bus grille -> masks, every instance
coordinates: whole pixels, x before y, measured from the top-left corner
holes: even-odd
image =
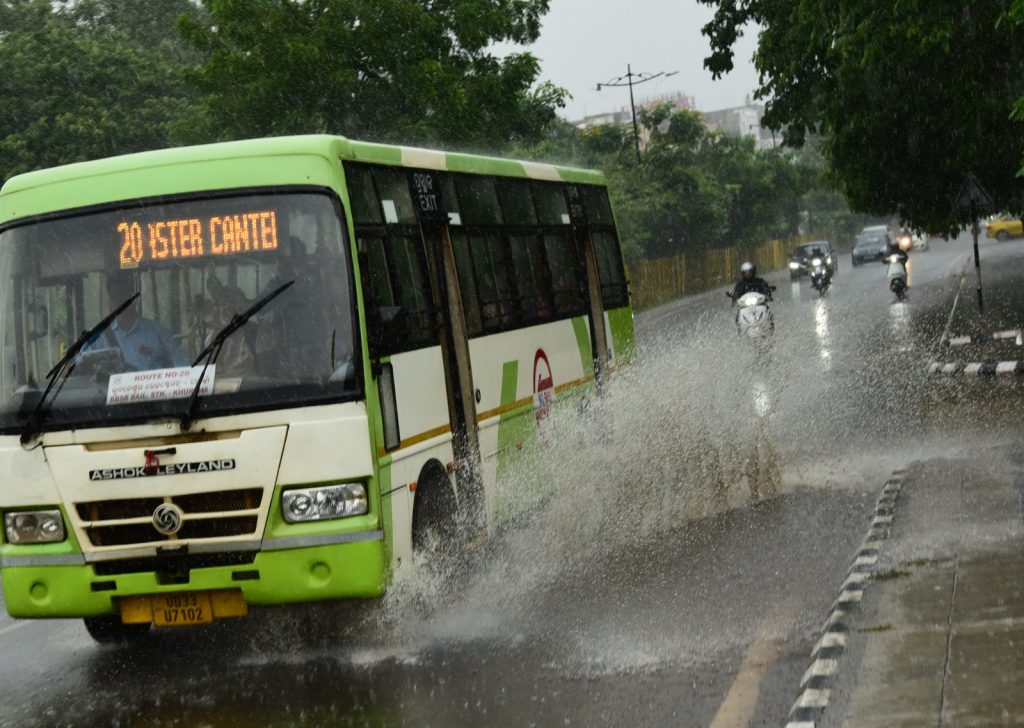
[[[76,511],[80,519],[85,522],[85,530],[92,545],[102,547],[149,544],[173,541],[225,538],[255,534],[258,523],[258,512],[264,491],[258,488],[170,496],[166,498],[150,497],[76,503]],[[172,538],[159,533],[148,520],[158,506],[168,500],[183,510],[183,523],[181,528]],[[130,523],[118,522],[134,520]]]

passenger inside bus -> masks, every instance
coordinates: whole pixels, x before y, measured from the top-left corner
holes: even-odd
[[[351,359],[351,320],[346,282],[333,280],[344,267],[337,259],[336,244],[318,244],[311,255],[301,240],[293,235],[289,240],[289,254],[278,259],[278,271],[263,288],[262,296],[292,280],[294,284],[269,306],[266,315],[262,317],[257,342],[257,357],[261,371],[278,376],[290,376],[304,382],[325,380]],[[338,331],[336,326],[345,326],[344,330]]]
[[[257,373],[255,349],[258,332],[258,323],[250,322],[226,340],[216,361],[218,377],[239,377]],[[237,286],[223,285],[215,275],[210,275],[206,283],[212,302],[213,317],[204,345],[209,345],[218,332],[231,322],[232,318],[246,310],[252,304]]]
[[[186,354],[160,323],[142,316],[139,310],[139,301],[136,300],[122,312],[110,327],[95,341],[95,349],[115,348],[119,350],[128,371],[143,371],[155,369],[188,366],[190,363]],[[111,308],[115,307],[127,300],[137,291],[134,277],[130,272],[118,271],[108,275],[106,286]]]

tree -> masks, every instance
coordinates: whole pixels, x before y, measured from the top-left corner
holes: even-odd
[[[125,18],[120,28],[110,22],[128,7],[140,12],[146,7],[167,9],[175,4],[157,0],[120,3],[116,0],[86,0],[80,4],[56,5],[45,0],[3,0],[0,4],[0,65],[5,71],[0,77],[0,170],[4,178],[33,169],[170,145],[170,127],[186,113],[191,103],[181,75],[181,67],[154,52],[148,42],[131,32],[136,23]],[[91,24],[83,13],[90,8],[97,22]],[[170,48],[173,44],[174,29],[164,34]]]
[[[1020,125],[1010,118],[1014,103],[1024,92],[1024,52],[1018,42],[999,43],[997,29],[1012,0],[901,0],[891,3],[857,0],[841,3],[804,0],[699,0],[717,10],[704,29],[713,49],[705,64],[716,78],[732,69],[733,45],[749,22],[761,27],[755,61],[762,80],[756,96],[766,101],[765,126],[783,131],[786,144],[800,146],[809,133],[820,133],[832,183],[845,194],[854,210],[877,215],[896,214],[913,226],[933,232],[949,232],[964,222],[967,213],[953,209],[953,200],[969,172],[973,173],[1002,209],[1018,211],[1024,206],[1024,185],[1016,175],[1023,146]]]
[[[627,261],[663,257],[735,245],[749,246],[796,233],[801,216],[802,198],[820,177],[820,171],[796,158],[792,153],[775,150],[758,150],[751,138],[736,138],[705,130],[700,114],[664,106],[639,111],[638,118],[643,144],[642,163],[636,163],[632,128],[625,125],[605,125],[577,130],[567,123],[554,124],[539,143],[515,150],[523,156],[604,170]]]
[[[188,126],[199,138],[226,139],[295,133],[328,132],[381,141],[476,148],[493,148],[537,138],[563,103],[565,91],[538,81],[539,61],[529,53],[514,53],[500,59],[490,51],[494,42],[530,43],[539,36],[540,18],[549,6],[546,0],[202,0],[210,20],[192,17],[179,23],[184,35],[209,60],[190,75],[205,96],[201,118]]]

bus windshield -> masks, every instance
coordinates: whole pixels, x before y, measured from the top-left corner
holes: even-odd
[[[0,432],[19,431],[37,404],[51,372],[79,336],[137,293],[140,297],[73,357],[67,378],[54,388],[43,410],[42,429],[97,426],[180,416],[196,385],[204,362],[192,363],[222,329],[264,295],[289,282],[294,283],[224,341],[204,378],[195,412],[201,416],[322,403],[358,397],[360,384],[351,272],[339,203],[320,192],[278,192],[124,204],[96,211],[35,221],[6,229],[0,235]]]

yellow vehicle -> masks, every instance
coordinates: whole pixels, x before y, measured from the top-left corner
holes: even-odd
[[[1024,228],[1021,219],[1008,216],[1002,216],[988,222],[986,226],[986,236],[989,238],[995,238],[1001,241],[1005,241],[1011,237],[1019,237],[1024,236]]]

